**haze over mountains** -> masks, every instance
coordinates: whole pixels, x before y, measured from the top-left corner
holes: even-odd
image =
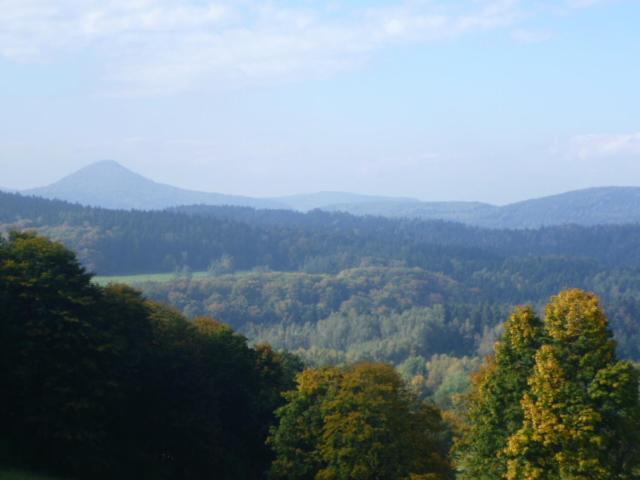
[[[405,197],[388,197],[337,192],[324,192],[268,198],[258,198],[188,190],[153,181],[133,172],[114,161],[102,161],[90,165],[50,185],[22,191],[22,194],[69,201],[85,205],[116,209],[155,210],[187,205],[220,205],[243,206],[261,209],[290,209],[304,211],[315,209],[346,212],[350,214],[449,220],[489,228],[530,228],[566,224],[590,225],[636,223],[640,222],[640,187],[600,187],[581,190],[499,206],[478,202],[427,202]]]
[[[246,206],[261,208],[284,208],[284,206],[268,200],[260,200],[247,197],[192,191],[152,181],[126,168],[114,161],[107,160],[94,163],[48,186],[26,190],[20,193],[52,199],[56,199],[79,203],[84,205],[116,209],[134,209],[147,210],[162,209],[178,205],[195,204]]]
[[[374,204],[395,205],[399,205],[409,203],[420,203],[420,201],[414,198],[404,197],[390,197],[358,194],[343,192],[317,192],[319,193],[303,194],[278,197],[272,199],[286,205],[289,208],[302,211],[307,211],[315,209],[321,209],[325,210],[342,205],[345,205],[349,208],[353,206]]]
[[[640,223],[640,187],[596,187],[513,203],[503,206],[471,202],[409,202],[400,204],[377,202],[354,205],[334,205],[326,207],[325,210],[344,211],[358,215],[380,215],[390,217],[412,217],[426,219],[439,219],[455,221],[490,228],[537,228],[543,226],[570,224],[586,225]]]

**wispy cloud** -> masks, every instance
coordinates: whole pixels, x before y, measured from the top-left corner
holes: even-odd
[[[77,52],[87,52],[103,66],[111,85],[121,91],[151,94],[185,90],[203,84],[241,84],[327,75],[360,65],[377,49],[391,44],[432,42],[481,32],[516,28],[521,20],[529,15],[523,0],[462,0],[458,2],[419,0],[393,1],[374,7],[355,7],[347,1],[329,2],[300,2],[300,6],[292,6],[291,2],[248,0],[231,1],[111,0],[0,0],[0,56],[16,62],[52,62],[62,55]],[[531,41],[540,38],[540,34],[515,30],[514,37]],[[595,0],[567,0],[570,7],[586,7]]]
[[[585,159],[597,157],[610,157],[633,156],[640,155],[640,132],[635,133],[611,134],[596,134],[582,135],[574,137],[570,140],[568,148],[571,156],[581,159]]]

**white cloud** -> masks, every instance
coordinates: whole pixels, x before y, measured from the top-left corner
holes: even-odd
[[[386,5],[373,8],[355,7],[347,1],[334,2],[328,7],[321,2],[305,2],[295,7],[277,1],[235,0],[174,1],[170,0],[0,0],[0,56],[16,62],[55,62],[58,57],[71,52],[85,52],[105,68],[110,84],[120,91],[151,94],[185,90],[201,84],[239,84],[288,80],[302,77],[327,75],[362,64],[378,48],[395,43],[428,42],[459,37],[470,33],[514,28],[527,14],[524,0],[463,0],[456,2],[441,0],[392,0]],[[585,6],[586,0],[567,0]]]
[[[615,134],[593,134],[576,136],[571,139],[568,147],[570,155],[576,158],[583,159],[598,157],[609,157],[632,156],[640,155],[640,132],[635,133]]]

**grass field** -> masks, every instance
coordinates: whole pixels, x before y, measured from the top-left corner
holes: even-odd
[[[130,285],[142,284],[146,282],[157,282],[162,283],[174,281],[180,277],[173,273],[136,274],[132,275],[98,276],[93,277],[93,282],[99,285],[104,286],[113,283],[118,283]],[[236,271],[236,272],[219,275],[219,278],[231,277],[236,278],[255,276],[257,278],[264,278],[265,274],[269,278],[311,275],[298,272],[289,272],[271,271],[267,272],[251,271]],[[205,271],[200,272],[191,272],[191,278],[195,280],[202,279],[210,277],[210,273]]]
[[[172,273],[140,274],[135,275],[113,276],[97,276],[92,279],[97,284],[105,286],[110,283],[137,284],[148,282],[167,282],[175,280],[177,278],[176,274],[172,272]],[[207,277],[208,273],[206,272],[193,272],[191,277],[195,279]]]
[[[12,469],[8,470],[0,468],[0,480],[57,480],[52,477],[43,476],[22,471]]]

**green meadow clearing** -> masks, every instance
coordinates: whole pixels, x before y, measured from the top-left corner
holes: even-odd
[[[172,272],[170,273],[138,274],[132,275],[104,276],[97,276],[93,278],[93,282],[99,285],[104,286],[112,283],[137,284],[149,282],[158,282],[163,283],[177,280],[177,279],[185,277]],[[208,277],[208,272],[194,272],[189,275],[195,279]]]
[[[146,283],[164,283],[175,282],[188,276],[184,274],[177,274],[173,272],[167,273],[157,273],[107,276],[96,275],[91,281],[101,286],[105,286],[112,283],[117,283],[131,285],[138,285]],[[273,280],[279,279],[283,280],[298,277],[324,276],[321,274],[306,274],[298,272],[266,271],[252,271],[237,271],[229,273],[214,275],[206,271],[193,272],[188,274],[191,279],[196,280],[209,278],[212,279],[242,279],[251,278],[262,279],[267,278]]]

